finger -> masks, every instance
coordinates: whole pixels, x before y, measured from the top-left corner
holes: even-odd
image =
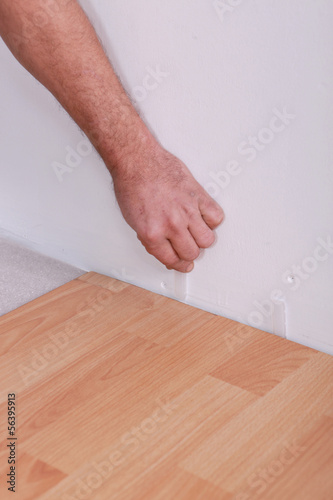
[[[194,263],[192,262],[186,262],[186,267],[185,265],[181,267],[173,267],[167,266],[165,267],[169,270],[174,270],[185,273],[188,273],[192,271],[194,267]],[[185,261],[180,261],[183,262],[185,263]]]
[[[152,255],[156,258],[169,269],[173,269],[182,272],[190,272],[193,268],[193,262],[189,261],[183,260],[177,254],[169,240],[165,239],[153,245],[145,243],[138,237],[148,253]]]
[[[180,259],[188,262],[192,262],[198,257],[200,253],[200,249],[197,244],[190,231],[185,227],[182,232],[178,231],[173,233],[169,240],[174,250]]]
[[[205,197],[200,200],[199,204],[199,208],[203,219],[210,229],[214,229],[221,224],[224,218],[224,213],[220,205],[207,194]]]
[[[196,243],[199,248],[207,248],[211,246],[215,241],[215,235],[212,229],[210,229],[200,214],[192,216],[189,222],[189,231]]]

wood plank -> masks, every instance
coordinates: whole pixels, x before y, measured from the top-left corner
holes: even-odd
[[[67,477],[66,474],[52,467],[46,463],[26,453],[19,451],[18,466],[19,476],[15,493],[3,492],[4,483],[3,479],[8,472],[8,465],[5,460],[1,460],[1,466],[0,471],[2,482],[0,486],[1,498],[18,498],[21,500],[34,500],[43,494],[48,492],[50,488],[54,487]]]
[[[328,500],[332,491],[333,449],[333,358],[317,351],[96,273],[88,273],[0,318],[0,422],[6,422],[8,392],[16,392],[19,460],[18,467],[18,498],[44,500],[88,498],[92,500],[165,500],[176,499],[247,500],[252,498]],[[7,470],[7,432],[4,424],[0,429],[0,476],[4,477]],[[13,498],[0,480],[0,499]]]
[[[212,375],[230,383],[238,386],[262,396],[266,394],[283,380],[289,374],[291,374],[306,362],[313,353],[309,348],[293,342],[285,342],[285,340],[276,336],[270,336],[264,335],[259,342],[254,339],[243,343],[234,355],[232,355],[215,370],[212,373]],[[242,366],[241,370],[238,368]]]

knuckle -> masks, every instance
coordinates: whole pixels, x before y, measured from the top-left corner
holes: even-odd
[[[220,224],[223,221],[224,217],[224,213],[222,209],[217,205],[215,204],[211,206],[212,215],[212,219],[215,221],[216,225]]]
[[[199,257],[200,253],[201,253],[201,249],[198,247],[197,247],[194,253],[195,253],[195,256],[194,257],[190,259],[188,259],[192,261],[193,260],[194,260]]]
[[[190,205],[186,205],[188,206],[184,207],[184,210],[188,219],[193,219],[197,217],[201,214],[200,213],[198,207],[197,207]]]
[[[161,239],[163,235],[163,231],[159,228],[148,228],[144,233],[142,237],[142,238],[148,245],[152,246],[158,243]]]
[[[187,261],[192,261],[196,259],[200,254],[200,248],[198,247],[194,249],[193,249],[185,254],[187,255],[183,257]]]
[[[171,214],[168,219],[167,224],[168,227],[171,231],[175,232],[179,232],[181,226],[181,222],[179,216],[175,215],[176,214]]]
[[[181,261],[180,260],[179,258],[175,257],[171,257],[163,259],[163,263],[168,267],[173,268],[177,267]]]
[[[207,248],[212,245],[215,241],[215,236],[213,232],[211,231],[209,231],[202,235],[200,241],[201,245],[199,245],[203,248]]]

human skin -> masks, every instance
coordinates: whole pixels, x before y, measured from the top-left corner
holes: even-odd
[[[196,180],[183,162],[165,149],[161,145],[144,123],[132,104],[113,69],[88,18],[76,0],[0,0],[0,35],[18,61],[51,92],[88,137],[102,158],[112,177],[116,198],[124,218],[137,234],[138,238],[148,252],[154,256],[168,268],[183,272],[190,272],[201,250],[212,245],[215,240],[214,229],[222,222],[224,215],[222,209],[208,194]]]

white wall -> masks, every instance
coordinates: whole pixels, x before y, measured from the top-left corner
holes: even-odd
[[[2,233],[23,240],[27,246],[87,270],[97,271],[179,299],[212,312],[229,317],[333,354],[333,247],[318,252],[319,238],[333,237],[333,173],[332,168],[333,92],[332,41],[333,3],[329,0],[228,0],[217,2],[206,0],[83,0],[82,4],[91,18],[127,90],[136,100],[142,115],[164,145],[186,162],[195,176],[225,209],[226,220],[217,232],[218,242],[198,260],[194,271],[187,276],[166,269],[144,250],[133,231],[123,220],[113,194],[109,174],[95,152],[86,156],[78,166],[57,179],[53,162],[65,163],[68,146],[75,149],[84,137],[50,94],[15,61],[4,44],[0,43],[1,72],[0,79],[0,139],[1,147],[0,226]],[[145,93],[142,87],[145,76],[157,66],[165,74],[155,88]],[[285,110],[291,117],[283,122],[272,118]],[[247,145],[250,136],[259,138],[256,149]],[[274,307],[271,299],[274,288],[281,291]]]

